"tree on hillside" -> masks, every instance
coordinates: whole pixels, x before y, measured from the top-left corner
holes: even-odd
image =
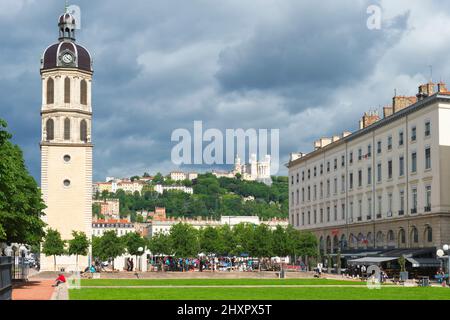
[[[114,271],[114,259],[119,256],[123,254],[125,250],[124,242],[119,238],[114,230],[109,230],[111,231],[106,231],[103,235],[94,241],[93,252],[94,257],[101,259],[102,261],[106,261],[110,259],[112,260],[112,267]]]
[[[0,118],[0,240],[8,242],[24,243],[32,245],[40,243],[45,234],[44,229],[45,224],[41,218],[45,206],[40,191],[35,180],[30,176],[25,165],[22,152],[18,146],[12,144],[10,140],[12,136],[6,131],[7,123]]]
[[[46,256],[53,256],[54,258],[54,271],[56,271],[56,257],[65,254],[65,241],[62,240],[61,235],[58,231],[50,228],[48,230],[46,235],[44,241],[42,248],[42,252]]]
[[[180,224],[173,225],[171,229],[169,238],[171,247],[176,257],[183,257],[181,258],[190,257],[194,257],[198,255],[199,251],[199,244],[198,239],[197,230],[190,225],[182,223],[178,223]]]
[[[89,254],[89,250],[90,242],[88,238],[84,232],[80,232],[74,231],[72,233],[72,239],[68,241],[68,245],[69,245],[68,251],[69,255],[76,255],[76,264],[78,270],[78,257],[79,255],[86,256]]]

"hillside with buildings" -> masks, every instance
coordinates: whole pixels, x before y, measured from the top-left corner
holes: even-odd
[[[211,173],[202,174],[173,172],[164,178],[160,173],[152,177],[147,174],[143,177],[134,177],[127,179],[106,178],[109,181],[94,184],[94,195],[93,214],[99,218],[104,218],[107,214],[110,218],[117,219],[129,217],[130,221],[144,222],[150,217],[149,212],[155,212],[155,208],[165,208],[168,218],[210,218],[219,219],[223,216],[257,216],[263,220],[288,217],[288,177],[272,177],[270,184],[233,177],[218,177]]]

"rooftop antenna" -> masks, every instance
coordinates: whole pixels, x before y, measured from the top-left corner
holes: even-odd
[[[397,95],[397,90],[398,89],[394,88],[394,97],[398,96]]]

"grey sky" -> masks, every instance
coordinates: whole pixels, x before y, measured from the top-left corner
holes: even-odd
[[[450,9],[441,1],[346,1],[256,0],[234,1],[192,0],[186,1],[164,0],[98,1],[73,0],[82,10],[82,29],[76,39],[93,53],[95,69],[93,95],[94,123],[94,179],[103,180],[105,176],[122,176],[174,169],[170,159],[172,130],[179,128],[192,129],[194,120],[202,120],[206,128],[277,128],[281,130],[280,152],[282,163],[286,162],[290,152],[311,150],[312,140],[318,137],[356,129],[358,119],[363,112],[389,103],[395,87],[400,94],[414,94],[418,85],[429,78],[428,65],[433,65],[435,80],[449,80],[449,61]],[[15,141],[24,151],[27,164],[34,176],[39,179],[40,106],[41,102],[39,67],[40,57],[45,48],[57,40],[57,19],[64,7],[63,0],[0,0],[0,117],[7,120]],[[366,8],[372,4],[380,5],[382,9],[382,30],[368,30]]]

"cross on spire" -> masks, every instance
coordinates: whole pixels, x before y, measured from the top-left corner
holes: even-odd
[[[68,13],[68,9],[69,5],[68,4],[68,0],[65,0],[65,13]]]

